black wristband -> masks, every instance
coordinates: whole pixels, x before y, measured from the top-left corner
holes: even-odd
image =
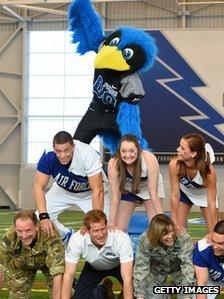
[[[50,217],[48,213],[46,212],[42,213],[40,213],[39,216],[40,221],[46,219],[50,219]]]

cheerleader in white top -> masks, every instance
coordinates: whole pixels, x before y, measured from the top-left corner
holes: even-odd
[[[152,219],[156,214],[163,213],[161,199],[165,197],[164,192],[162,177],[159,172],[159,166],[155,155],[146,150],[142,150],[137,139],[134,135],[128,134],[122,137],[120,143],[119,148],[115,157],[111,158],[108,164],[108,174],[111,190],[111,205],[110,210],[109,225],[111,228],[116,227],[125,231],[127,230],[130,219],[134,209],[137,203],[144,203],[145,208],[149,219]]]
[[[218,221],[218,212],[216,178],[216,173],[212,164],[214,161],[214,153],[210,145],[205,143],[204,138],[199,134],[188,134],[181,138],[179,147],[177,149],[177,155],[169,162],[169,172],[171,187],[171,215],[176,224],[180,226],[186,227],[186,222],[192,205],[199,206],[205,220],[208,232],[210,232]]]

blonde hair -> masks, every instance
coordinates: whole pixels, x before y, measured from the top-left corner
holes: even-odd
[[[161,240],[162,236],[163,236],[169,233],[169,228],[171,225],[174,231],[174,238],[178,237],[177,236],[177,231],[176,226],[172,219],[167,216],[164,214],[157,214],[157,215],[153,217],[150,223],[150,226],[147,235],[152,247],[155,247],[162,246]]]

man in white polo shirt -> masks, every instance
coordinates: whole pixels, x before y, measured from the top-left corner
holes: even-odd
[[[106,292],[104,287],[98,286],[102,279],[108,276],[112,276],[118,279],[123,286],[123,294],[125,299],[133,299],[133,284],[132,280],[133,260],[133,252],[130,239],[128,235],[122,231],[117,229],[113,231],[108,230],[107,223],[107,219],[105,213],[100,210],[94,209],[84,215],[83,223],[87,230],[87,234],[83,235],[79,231],[72,235],[67,248],[65,258],[66,263],[65,268],[65,272],[63,277],[62,294],[63,299],[70,299],[74,277],[79,259],[81,256],[86,261],[75,288],[74,299],[90,299],[110,298]]]

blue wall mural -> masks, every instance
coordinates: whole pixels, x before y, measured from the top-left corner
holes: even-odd
[[[216,153],[216,162],[224,162],[224,136],[217,126],[224,123],[224,117],[221,112],[216,110],[208,101],[191,88],[208,85],[200,77],[194,69],[166,38],[161,31],[150,31],[150,33],[156,40],[159,51],[158,58],[153,68],[146,74],[142,78],[146,94],[140,105],[142,116],[142,127],[144,135],[148,141],[152,149],[157,155],[160,162],[168,162],[169,158],[175,153],[182,135],[194,132],[202,134],[206,140],[211,144]],[[202,55],[206,55],[206,51],[202,51]]]

